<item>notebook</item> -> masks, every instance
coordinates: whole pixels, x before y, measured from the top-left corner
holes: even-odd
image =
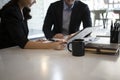
[[[110,53],[118,53],[118,51],[119,47],[117,43],[110,43],[110,37],[98,37],[99,39],[90,43],[89,43],[84,47],[91,49],[97,49],[95,50],[99,52]]]

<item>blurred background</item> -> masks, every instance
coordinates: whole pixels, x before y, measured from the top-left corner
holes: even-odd
[[[80,0],[85,3],[89,6],[91,13],[92,22],[93,26],[102,26],[103,29],[105,29],[109,30],[111,22],[111,20],[116,21],[114,20],[119,20],[120,18],[120,0]],[[43,22],[46,14],[46,12],[50,4],[51,3],[56,1],[58,0],[36,0],[37,3],[35,4],[31,7],[32,9],[31,11],[32,19],[28,21],[29,25],[29,30],[30,30],[29,34],[29,38],[39,37],[44,36],[44,35],[42,31]],[[0,3],[0,7],[1,9],[3,5],[9,1],[10,0],[1,0]],[[82,29],[82,24],[81,27]]]

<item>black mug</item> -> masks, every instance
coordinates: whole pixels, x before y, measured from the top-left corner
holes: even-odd
[[[83,39],[77,39],[73,40],[73,41],[68,43],[67,45],[67,49],[71,52],[72,52],[72,55],[75,56],[84,56],[85,54],[85,45],[83,41]],[[71,49],[70,50],[70,45],[72,45]]]

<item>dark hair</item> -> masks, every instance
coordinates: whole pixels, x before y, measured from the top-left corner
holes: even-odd
[[[24,7],[23,10],[24,18],[27,20],[32,18],[31,14],[30,16],[31,9],[27,7]],[[18,4],[18,1],[20,0],[12,0],[10,1],[14,4]]]
[[[23,12],[25,20],[31,19],[33,17],[30,15],[31,9],[28,7],[24,7],[23,10]],[[20,0],[11,0],[3,7],[11,5],[15,5],[19,3],[17,2]]]
[[[24,7],[23,10],[24,18],[27,20],[32,18],[31,14],[30,16],[31,9],[27,7]]]
[[[19,0],[9,0],[14,3],[18,3]]]

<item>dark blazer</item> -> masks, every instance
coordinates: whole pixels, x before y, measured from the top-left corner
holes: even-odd
[[[62,24],[63,8],[63,1],[61,0],[62,1],[58,1],[56,2],[51,4],[48,9],[44,22],[43,29],[44,35],[45,33],[46,38],[52,38],[55,34],[63,32],[62,31]],[[90,11],[87,5],[83,3],[80,1],[75,1],[75,2],[74,6],[72,10],[70,23],[69,28],[69,34],[73,33],[79,30],[79,29],[81,22],[83,22],[83,26],[84,28],[89,27],[93,26],[92,25],[90,13]],[[53,30],[52,28],[53,25]]]
[[[23,20],[23,19],[19,6],[16,4],[12,4],[8,3],[7,5],[2,8],[1,13],[1,19],[0,34],[0,49],[3,48],[5,48],[15,46],[21,46],[19,47],[24,48],[25,45],[28,41],[27,37],[28,35],[28,31],[27,20]]]

